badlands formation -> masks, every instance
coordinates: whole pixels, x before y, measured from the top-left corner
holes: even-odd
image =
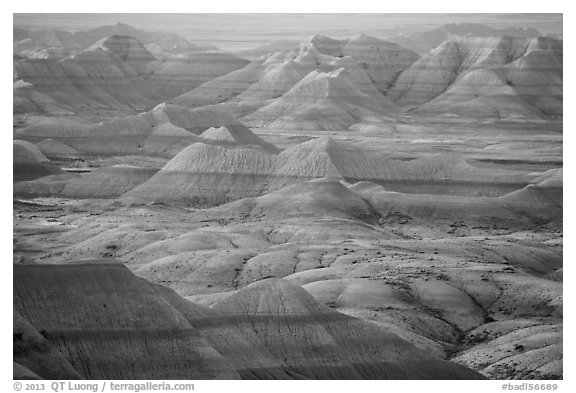
[[[468,24],[443,26],[431,32],[398,35],[385,40],[363,34],[337,40],[318,34],[304,42],[278,41],[233,54],[209,45],[194,44],[177,34],[151,32],[120,24],[81,31],[14,29],[13,224],[14,228],[13,281],[14,378],[27,379],[563,379],[563,144],[563,41],[558,38],[541,36],[533,29]]]

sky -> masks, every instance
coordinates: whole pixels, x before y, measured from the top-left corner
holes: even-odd
[[[429,14],[384,14],[380,13],[362,14],[339,13],[335,14],[291,14],[287,13],[265,14],[228,14],[224,13],[212,14],[188,14],[184,13],[172,14],[149,13],[145,14],[127,14],[111,13],[89,14],[85,13],[69,14],[49,13],[51,14],[13,14],[13,25],[31,28],[57,28],[71,31],[86,30],[97,26],[115,24],[119,22],[147,30],[158,30],[175,32],[195,43],[210,43],[228,50],[247,49],[277,39],[305,40],[317,32],[334,38],[344,38],[363,33],[382,38],[400,33],[431,30],[445,23],[483,23],[498,28],[510,26],[535,27],[543,34],[561,34],[563,29],[563,14],[449,14],[445,13]]]

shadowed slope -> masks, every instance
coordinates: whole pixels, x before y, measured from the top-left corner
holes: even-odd
[[[165,379],[234,378],[236,374],[228,368],[227,362],[199,334],[173,302],[174,294],[135,277],[121,264],[100,262],[75,265],[14,266],[14,308],[30,321],[33,326],[46,332],[52,344],[85,379]],[[202,308],[190,304],[186,312],[204,314]]]
[[[14,308],[44,333],[65,358],[83,377],[91,379],[203,379],[212,378],[225,379],[240,376],[246,379],[289,379],[298,378],[333,379],[368,378],[417,379],[424,378],[445,379],[478,378],[482,377],[469,369],[433,358],[398,337],[374,325],[340,314],[320,305],[303,289],[282,280],[266,280],[251,285],[208,309],[183,300],[172,291],[135,277],[121,264],[94,261],[87,264],[14,266]],[[44,370],[37,370],[42,378],[47,376]]]
[[[270,279],[257,282],[218,302],[212,306],[213,310],[234,316],[233,323],[246,332],[248,339],[265,346],[280,362],[284,370],[298,378],[325,379],[458,379],[472,379],[480,377],[477,373],[450,363],[434,359],[397,336],[367,322],[340,314],[317,303],[311,295],[301,288],[281,279]],[[239,371],[242,375],[251,371]]]
[[[352,192],[337,179],[333,178],[318,178],[306,182],[294,184],[251,200],[244,199],[227,205],[223,205],[217,208],[220,211],[233,211],[240,209],[247,218],[252,217],[271,219],[285,219],[295,217],[305,217],[309,219],[316,217],[335,217],[353,220],[359,220],[375,225],[378,221],[372,208],[361,198],[356,193]]]
[[[50,163],[48,159],[41,153],[37,146],[29,142],[20,140],[15,140],[13,143],[13,182],[17,182],[31,180],[49,175],[62,173],[62,170],[56,166]]]
[[[45,379],[82,379],[81,375],[76,371],[64,357],[49,341],[46,337],[47,331],[38,332],[18,311],[13,310],[13,359],[15,363],[14,372],[14,379],[31,379],[34,375],[29,374],[33,373],[36,377],[41,376]],[[27,373],[25,369],[29,369]]]

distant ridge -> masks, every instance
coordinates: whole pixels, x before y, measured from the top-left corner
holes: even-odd
[[[460,37],[498,37],[505,36],[517,38],[534,38],[540,35],[537,29],[531,28],[513,26],[501,29],[497,29],[484,24],[474,23],[453,23],[442,25],[435,29],[430,31],[399,35],[390,37],[386,37],[386,40],[396,43],[421,54],[425,54],[445,41]]]

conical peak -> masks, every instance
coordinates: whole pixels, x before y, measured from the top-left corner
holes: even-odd
[[[100,47],[107,48],[111,50],[119,50],[117,49],[133,46],[141,47],[142,50],[147,51],[143,45],[135,38],[131,36],[119,34],[113,34],[104,38],[103,38],[94,44],[92,47]]]
[[[269,314],[272,316],[283,317],[291,315],[303,316],[309,314],[313,315],[320,313],[333,312],[333,311],[321,305],[304,289],[283,279],[275,278],[271,278],[258,281],[247,286],[241,289],[235,294],[215,304],[212,308],[218,310],[232,310],[239,312],[250,314]]]
[[[237,139],[234,133],[228,128],[224,126],[219,127],[212,127],[208,129],[201,134],[201,137],[208,139],[233,142]]]
[[[323,136],[318,138],[317,138],[296,146],[294,147],[297,148],[308,149],[316,151],[324,151],[328,152],[338,150],[355,150],[358,148],[353,145],[333,138],[328,136]]]
[[[104,42],[109,41],[125,41],[140,42],[135,38],[127,35],[121,34],[113,34],[103,39]]]
[[[334,39],[317,33],[313,35],[309,40],[310,43],[340,43],[341,41]]]
[[[359,43],[366,44],[388,44],[392,45],[392,44],[378,38],[363,33],[361,34],[353,37],[347,42],[350,44],[361,44]]]

